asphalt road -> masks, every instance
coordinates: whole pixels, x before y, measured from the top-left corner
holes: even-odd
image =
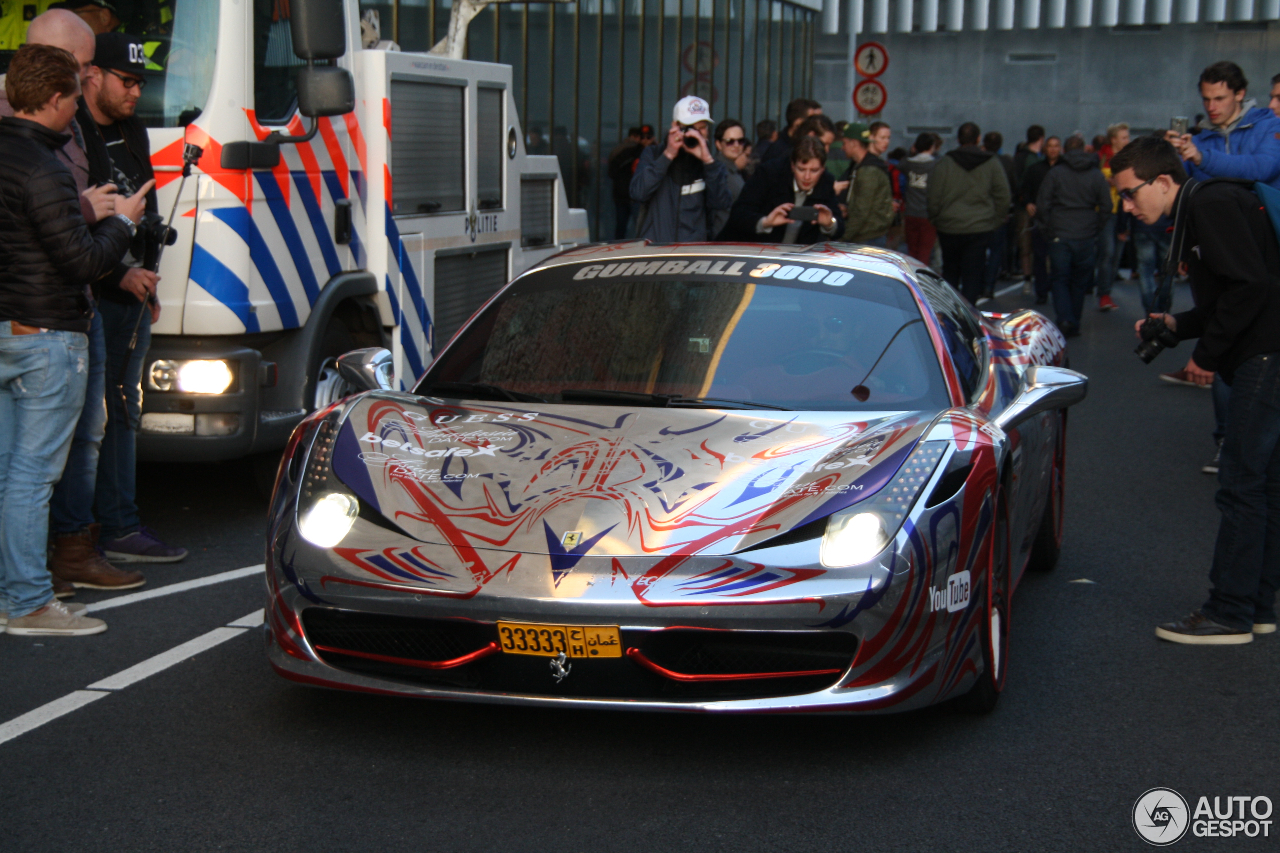
[[[1071,366],[1091,376],[1090,398],[1070,415],[1065,550],[1055,573],[1027,578],[1015,594],[1009,684],[995,714],[971,718],[942,707],[899,716],[726,718],[473,706],[322,691],[282,681],[265,664],[261,629],[224,628],[263,606],[260,574],[102,610],[109,632],[82,640],[0,637],[0,729],[64,698],[90,692],[91,702],[0,743],[0,851],[396,850],[573,851],[1078,851],[1146,850],[1130,824],[1133,803],[1145,790],[1166,785],[1187,798],[1266,795],[1280,804],[1276,773],[1280,634],[1239,647],[1189,648],[1156,641],[1153,627],[1201,603],[1215,530],[1214,480],[1198,470],[1212,452],[1210,394],[1157,382],[1156,373],[1185,363],[1187,345],[1145,367],[1133,354],[1130,328],[1140,309],[1133,285],[1118,285],[1119,311],[1102,316],[1089,308],[1082,336],[1070,342]],[[146,523],[192,552],[185,564],[149,569],[147,590],[262,563],[264,505],[245,466],[144,466],[140,490]],[[144,678],[98,682],[202,636],[226,640]],[[1269,839],[1197,839],[1187,834],[1176,850],[1277,850],[1278,813]],[[1017,291],[999,299],[1005,309],[1028,303]],[[82,591],[76,600],[106,602],[114,596]]]

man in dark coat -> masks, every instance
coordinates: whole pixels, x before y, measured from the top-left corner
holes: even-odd
[[[673,120],[663,145],[649,145],[640,158],[630,185],[631,199],[642,207],[635,236],[657,242],[699,242],[713,239],[712,227],[716,211],[729,209],[732,205],[727,168],[711,154],[709,139],[712,123],[709,106],[706,101],[695,96],[688,96],[678,101],[673,109]]]
[[[102,280],[99,291],[106,349],[107,403],[108,417],[95,485],[95,516],[101,525],[99,544],[110,561],[168,563],[185,559],[186,550],[166,544],[140,522],[136,500],[136,427],[140,417],[142,372],[151,337],[151,326],[160,316],[160,306],[155,297],[159,274],[142,266],[143,259],[129,255]],[[153,181],[149,138],[144,122],[135,114],[144,84],[145,55],[141,39],[118,31],[97,35],[95,61],[97,73],[86,86],[81,116],[86,129],[91,180],[108,180],[127,194]],[[157,214],[157,200],[153,190],[146,194],[148,214]],[[138,331],[135,348],[128,349],[135,327]],[[82,538],[71,545],[82,552],[86,545]],[[55,561],[54,571],[69,577]]]
[[[833,177],[825,169],[826,151],[820,140],[813,137],[804,137],[794,145],[789,161],[775,161],[761,165],[744,187],[730,214],[729,224],[719,239],[744,241],[809,244],[831,239],[840,233],[843,224],[839,212]],[[796,207],[812,208],[817,213],[812,220],[793,219],[788,215]]]
[[[1280,294],[1280,246],[1267,215],[1249,185],[1227,180],[1189,180],[1176,150],[1165,140],[1144,136],[1132,142],[1112,159],[1113,178],[1125,210],[1149,225],[1166,215],[1175,220],[1170,262],[1186,263],[1195,307],[1175,315],[1157,315],[1180,340],[1198,339],[1184,370],[1199,385],[1209,385],[1216,371],[1231,387],[1220,462],[1217,505],[1222,515],[1210,572],[1211,589],[1204,605],[1187,617],[1158,626],[1156,636],[1176,643],[1218,645],[1252,642],[1253,636],[1276,631],[1276,594],[1280,577],[1280,504],[1273,497],[1280,492]]]
[[[74,176],[54,152],[68,141],[64,133],[76,114],[80,64],[70,52],[47,45],[24,45],[13,58],[4,86],[16,116],[0,119],[0,596],[7,633],[23,635],[80,635],[100,633],[107,625],[55,600],[46,564],[49,503],[54,483],[60,478],[84,401],[88,372],[88,338],[91,310],[83,285],[100,277],[124,252],[144,209],[146,185],[135,195],[115,202],[116,212],[91,232],[83,216]]]
[[[1074,136],[1067,140],[1062,161],[1049,170],[1037,193],[1036,204],[1036,222],[1048,241],[1053,295],[1057,325],[1068,338],[1079,334],[1085,293],[1094,285],[1101,232],[1112,216],[1110,186],[1102,174],[1097,155],[1084,151],[1084,139]]]

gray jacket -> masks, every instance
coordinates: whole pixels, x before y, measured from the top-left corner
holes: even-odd
[[[695,160],[701,169],[690,169],[690,176],[682,184],[670,170],[681,159],[671,160],[663,155],[664,145],[655,144],[647,147],[639,160],[630,187],[632,201],[647,205],[640,217],[637,237],[658,242],[699,242],[714,239],[712,228],[717,211],[725,211],[732,207],[728,170],[719,159],[704,165]]]
[[[1036,197],[1036,219],[1048,240],[1076,240],[1091,239],[1098,236],[1112,211],[1110,188],[1100,169],[1097,156],[1080,150],[1065,153],[1060,161],[1048,171]]]

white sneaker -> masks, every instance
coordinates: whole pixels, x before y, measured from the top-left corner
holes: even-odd
[[[1273,622],[1269,623],[1254,623],[1252,630],[1252,633],[1258,635],[1275,633],[1277,629],[1276,623]]]
[[[73,615],[82,614],[87,610],[87,605],[80,603],[64,603],[64,607]],[[6,628],[8,622],[8,612],[4,611],[0,611],[0,629]],[[1,629],[0,633],[5,633]]]
[[[44,636],[81,636],[102,633],[108,628],[104,621],[71,612],[66,604],[55,599],[40,609],[24,616],[7,619],[6,634],[25,636],[37,635]]]

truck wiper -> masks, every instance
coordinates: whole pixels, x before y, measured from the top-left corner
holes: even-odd
[[[481,395],[516,402],[547,402],[544,398],[534,395],[510,390],[497,385],[486,383],[456,382],[435,382],[418,392],[432,396],[441,396],[433,392],[443,392],[444,396],[470,396]]]
[[[658,407],[720,408],[727,404],[736,408],[754,409],[790,410],[786,407],[761,403],[723,398],[703,397],[694,398],[671,394],[657,394],[605,389],[564,389],[559,393],[563,402],[575,402],[617,403]]]

